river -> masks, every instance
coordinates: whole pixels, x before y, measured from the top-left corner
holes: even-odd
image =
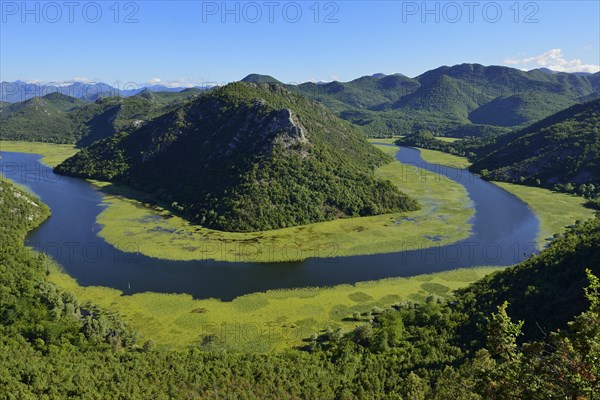
[[[81,285],[111,287],[129,294],[144,292],[187,293],[197,298],[217,298],[229,300],[241,295],[265,290],[313,286],[326,286],[392,277],[409,276],[468,267],[488,265],[503,266],[516,264],[533,253],[539,221],[524,202],[499,187],[463,170],[439,166],[425,162],[417,149],[402,148],[396,156],[401,162],[439,173],[465,187],[475,207],[471,237],[451,245],[377,255],[311,259],[302,262],[265,264],[217,262],[212,260],[190,261],[174,261],[151,258],[134,252],[128,253],[117,249],[97,235],[101,228],[95,220],[105,206],[102,201],[103,195],[95,186],[84,180],[55,175],[50,168],[40,163],[40,155],[5,152],[0,153],[0,169],[5,177],[28,188],[50,207],[52,216],[26,237],[26,244],[50,255]]]

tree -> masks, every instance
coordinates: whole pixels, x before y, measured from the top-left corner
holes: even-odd
[[[518,358],[517,345],[517,337],[522,334],[521,330],[524,322],[513,323],[506,312],[509,303],[505,301],[502,305],[498,306],[498,312],[492,315],[488,322],[488,330],[487,341],[488,347],[494,355],[498,356],[503,361],[513,361]]]

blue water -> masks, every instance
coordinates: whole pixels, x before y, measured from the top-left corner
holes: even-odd
[[[326,286],[392,277],[407,276],[484,265],[504,266],[518,263],[535,252],[535,242],[539,221],[524,202],[500,188],[473,175],[465,170],[442,167],[424,162],[416,149],[402,148],[396,157],[407,165],[406,174],[418,173],[416,167],[443,175],[422,174],[422,179],[434,179],[442,185],[447,178],[457,182],[466,188],[476,212],[471,221],[472,231],[469,238],[451,245],[417,249],[409,242],[402,243],[403,252],[367,256],[335,257],[335,245],[321,248],[319,252],[320,257],[293,263],[231,263],[208,260],[190,261],[170,261],[147,257],[136,252],[137,244],[133,241],[123,244],[130,252],[122,252],[97,235],[100,228],[95,219],[103,209],[102,192],[84,180],[55,175],[51,169],[40,163],[40,156],[32,154],[1,152],[0,169],[4,176],[28,188],[50,207],[53,215],[37,229],[27,235],[26,244],[50,255],[73,277],[82,285],[104,286],[119,289],[128,295],[141,292],[188,293],[197,298],[217,298],[229,300],[244,294],[272,289],[314,286]],[[442,239],[433,231],[429,236],[433,240]],[[401,219],[397,223],[413,223]],[[400,235],[397,241],[404,242]]]

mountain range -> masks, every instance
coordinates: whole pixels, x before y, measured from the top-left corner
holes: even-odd
[[[545,69],[526,71],[500,66],[485,66],[478,64],[461,64],[453,66],[443,66],[426,72],[414,78],[399,74],[388,75],[380,73],[361,77],[349,82],[341,82],[285,84],[270,75],[250,74],[241,80],[246,83],[274,83],[283,85],[289,90],[324,104],[342,118],[356,125],[369,136],[389,136],[414,132],[424,128],[440,136],[453,136],[457,137],[476,136],[489,132],[502,133],[514,128],[521,128],[577,103],[593,100],[600,97],[600,73],[591,74],[557,72]],[[143,91],[178,92],[181,88],[167,88],[163,86],[152,86],[144,89],[120,90],[104,84],[85,85],[77,83],[59,88],[60,93],[90,101],[109,96],[130,97]],[[0,86],[0,100],[12,102],[28,98],[35,95],[36,86],[22,82],[12,83],[3,82]]]
[[[57,93],[83,100],[89,102],[93,102],[101,98],[112,97],[128,97],[136,95],[143,91],[160,92],[180,92],[190,88],[182,87],[169,87],[162,85],[150,85],[126,84],[127,88],[118,88],[102,82],[94,83],[83,83],[79,82],[63,83],[49,83],[45,84],[37,83],[29,83],[18,80],[14,82],[0,82],[0,102],[14,103],[26,101],[36,97],[44,97],[49,94],[53,93]],[[196,86],[195,89],[204,90],[208,87],[202,86]]]
[[[195,88],[190,88],[179,92],[156,92],[146,89],[131,97],[112,97],[100,98],[92,103],[55,92],[48,94],[43,97],[35,97],[20,103],[0,103],[0,138],[7,140],[17,140],[59,143],[76,143],[82,147],[95,141],[122,131],[132,130],[151,119],[168,111],[176,105],[191,98],[201,95],[205,91]]]

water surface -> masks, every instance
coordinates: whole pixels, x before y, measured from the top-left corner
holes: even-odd
[[[126,294],[145,292],[188,293],[197,298],[218,298],[229,300],[244,294],[274,289],[314,286],[326,286],[392,277],[407,276],[475,266],[491,265],[502,266],[516,264],[533,253],[539,222],[525,203],[506,191],[463,170],[443,167],[423,161],[418,150],[403,147],[396,157],[404,163],[442,174],[465,187],[473,203],[475,214],[471,221],[472,233],[469,238],[451,245],[416,250],[407,242],[404,252],[376,255],[310,259],[302,262],[261,264],[206,261],[174,261],[151,258],[135,252],[135,242],[129,248],[134,252],[125,252],[115,248],[98,235],[100,228],[95,219],[105,206],[102,202],[103,195],[91,184],[84,180],[55,175],[51,169],[41,164],[39,155],[5,152],[1,152],[0,167],[4,176],[28,188],[50,207],[53,215],[38,228],[27,235],[26,244],[51,255],[81,285],[105,286],[121,290]],[[436,240],[436,233],[432,232],[431,239]]]

